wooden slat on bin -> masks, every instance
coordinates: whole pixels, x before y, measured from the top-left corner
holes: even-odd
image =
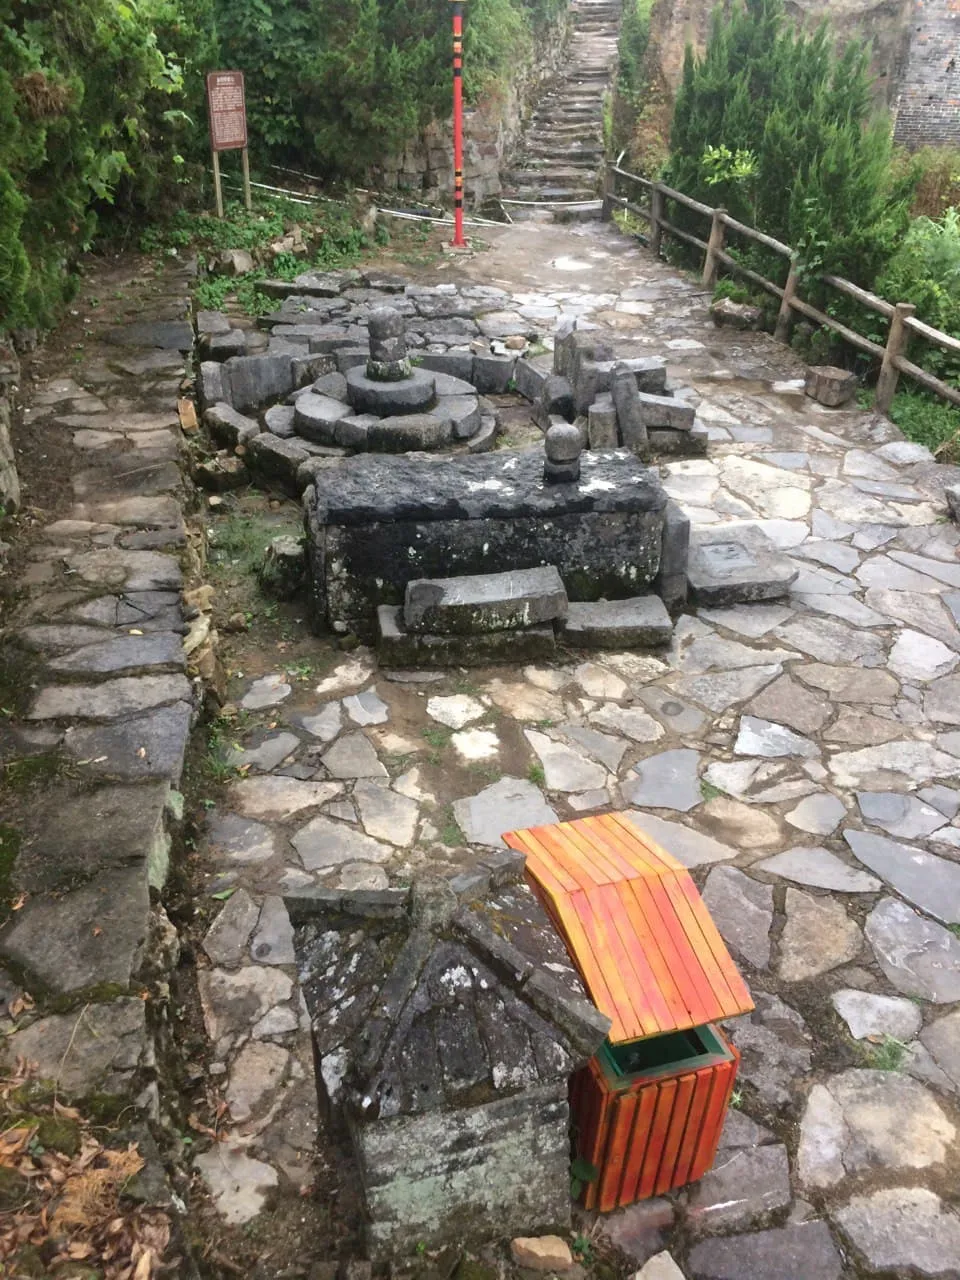
[[[527,876],[559,929],[593,1002],[612,1019],[610,1038],[613,1044],[689,1028],[748,1012],[755,1006],[686,868],[620,814],[610,814],[507,833],[505,843],[527,855]]]

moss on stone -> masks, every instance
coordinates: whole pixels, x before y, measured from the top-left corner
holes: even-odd
[[[0,1211],[12,1211],[23,1201],[28,1191],[29,1183],[16,1170],[0,1165]]]

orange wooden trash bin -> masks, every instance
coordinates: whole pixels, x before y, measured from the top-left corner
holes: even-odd
[[[609,814],[504,834],[505,843],[526,855],[526,878],[551,917],[594,1004],[613,1021],[608,1038],[597,1055],[572,1078],[570,1097],[578,1156],[598,1170],[583,1192],[584,1206],[606,1212],[699,1179],[713,1164],[740,1057],[713,1022],[753,1010],[752,999],[686,868],[621,815]]]

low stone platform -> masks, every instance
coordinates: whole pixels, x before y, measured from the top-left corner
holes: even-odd
[[[667,500],[654,473],[625,451],[584,454],[580,480],[564,484],[546,484],[540,451],[502,451],[470,458],[436,458],[426,465],[423,457],[407,456],[390,459],[366,455],[349,460],[334,473],[319,473],[304,498],[317,621],[336,630],[371,635],[380,604],[400,604],[412,579],[483,574],[491,569],[516,570],[555,564],[571,600],[630,597],[654,581],[660,567]]]
[[[692,601],[698,605],[716,606],[773,600],[786,597],[799,572],[797,567],[760,529],[750,526],[722,526],[695,531],[691,536],[687,574]]]
[[[480,631],[501,631],[553,621],[567,615],[568,599],[560,576],[554,565],[540,568],[466,577],[416,580],[407,584],[404,608],[404,621],[408,630],[452,635],[469,634]]]

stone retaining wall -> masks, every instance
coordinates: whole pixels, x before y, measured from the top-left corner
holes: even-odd
[[[464,182],[466,207],[475,209],[502,190],[500,177],[520,139],[523,119],[539,96],[545,83],[557,74],[564,58],[570,33],[569,13],[564,9],[555,22],[537,32],[533,51],[516,69],[505,89],[487,94],[477,107],[464,111]],[[432,204],[451,203],[453,168],[452,118],[432,122],[399,156],[393,157],[371,171],[368,182],[378,190]]]
[[[911,150],[926,145],[960,145],[960,0],[913,0],[909,51],[900,80],[896,111],[895,138]]]

